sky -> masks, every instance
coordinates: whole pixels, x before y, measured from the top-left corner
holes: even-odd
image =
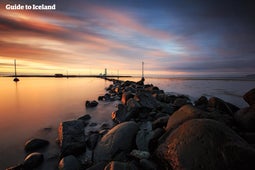
[[[142,60],[145,64],[145,76],[237,76],[249,74],[255,74],[255,5],[245,0],[135,0],[71,0],[1,0],[0,5],[0,75],[13,74],[13,60],[17,59],[17,74],[53,74],[58,73],[67,74],[90,74],[97,75],[107,68],[108,74],[141,75]],[[56,10],[49,11],[31,10],[5,10],[6,4],[44,4],[49,5],[56,4]]]

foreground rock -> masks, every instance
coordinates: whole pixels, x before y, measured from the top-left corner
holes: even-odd
[[[127,154],[129,154],[132,149],[133,149],[135,141],[135,137],[137,132],[139,128],[137,124],[132,121],[127,122],[121,123],[112,128],[109,132],[102,137],[95,149],[94,156],[95,163],[96,162],[105,161],[116,160],[120,160],[124,157],[125,158]]]
[[[42,139],[31,139],[25,143],[25,151],[27,152],[36,151],[34,150],[40,149],[49,145],[49,141]]]
[[[25,159],[23,164],[23,168],[26,170],[34,169],[35,168],[42,164],[42,163],[44,159],[43,155],[40,153],[34,152],[36,153],[32,153],[28,155]]]
[[[84,127],[84,121],[80,120],[74,120],[72,121],[68,121],[60,123],[58,131],[58,138],[60,146],[60,152],[61,152],[60,156],[61,158],[69,155],[78,155],[84,152],[85,152],[86,148],[85,140]]]
[[[92,101],[87,101],[86,100],[85,105],[87,108],[96,107],[98,104],[98,102],[94,100]]]
[[[59,163],[59,170],[79,170],[81,169],[81,165],[79,161],[72,155],[69,155],[69,156],[62,158],[60,162]]]
[[[241,109],[237,112],[235,114],[235,120],[240,128],[243,130],[250,132],[255,132],[255,104],[252,105],[252,106]]]
[[[246,142],[233,131],[226,126],[218,122],[213,120],[203,119],[194,119],[187,121],[181,125],[167,137],[163,144],[160,145],[156,151],[157,156],[164,164],[164,168],[176,170],[187,169],[197,169],[210,170],[214,169],[221,170],[231,169],[240,170],[248,170],[255,169],[254,159],[255,155],[255,150],[250,147]]]
[[[246,102],[250,105],[254,105],[255,103],[255,88],[252,89],[246,93],[243,97]]]

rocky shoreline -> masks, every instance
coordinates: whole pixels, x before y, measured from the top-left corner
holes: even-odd
[[[106,79],[113,82],[107,89],[107,93],[103,96],[99,96],[97,100],[104,101],[113,101],[120,100],[120,103],[116,106],[117,110],[113,111],[112,116],[113,124],[101,123],[103,124],[97,124],[90,121],[91,116],[87,114],[75,120],[60,123],[58,130],[58,143],[60,147],[59,162],[58,169],[63,170],[117,170],[132,169],[155,170],[159,169],[166,170],[198,169],[209,170],[215,169],[220,170],[246,170],[255,169],[255,163],[252,162],[255,157],[255,89],[252,89],[243,96],[244,100],[250,105],[246,108],[239,108],[234,105],[216,97],[207,98],[202,96],[193,104],[187,96],[181,95],[169,95],[152,84],[144,84],[144,79],[138,82]],[[27,170],[34,169],[43,163],[43,154],[37,152],[37,150],[48,145],[50,143],[42,139],[32,139],[26,143],[25,150],[30,153],[22,164],[6,169],[13,170],[23,169]],[[98,101],[86,101],[85,107],[97,107]]]

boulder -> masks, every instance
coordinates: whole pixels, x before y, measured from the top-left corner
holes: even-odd
[[[134,147],[135,139],[138,129],[139,131],[139,127],[136,122],[130,121],[128,122],[120,123],[114,127],[106,134],[101,138],[96,147],[94,153],[94,158],[95,162],[106,161],[114,160],[118,154],[122,154],[124,155],[130,153],[130,152]]]
[[[65,157],[60,160],[58,167],[59,170],[79,170],[81,169],[81,165],[79,161],[78,162],[77,158],[72,155],[69,155]]]
[[[162,144],[158,147],[156,151],[156,155],[162,162],[165,166],[165,168],[176,170],[185,169],[197,169],[210,170],[214,169],[221,170],[231,169],[240,170],[246,170],[255,169],[254,159],[255,155],[255,150],[233,131],[225,125],[214,120],[204,119],[193,119],[186,122],[181,125],[170,134]]]
[[[98,102],[94,100],[92,101],[86,101],[85,105],[87,109],[88,108],[95,107],[98,105]]]
[[[60,123],[58,130],[58,137],[60,144],[60,152],[61,152],[60,156],[61,158],[69,155],[78,155],[84,152],[85,152],[86,147],[85,142],[84,123],[82,120],[75,120],[71,121],[68,121]]]
[[[232,116],[233,116],[235,112],[239,110],[239,109],[241,109],[236,106],[230,103],[226,102],[219,98],[215,97],[211,97],[208,102],[208,106],[217,110],[224,114],[228,114]]]
[[[80,120],[87,121],[91,119],[91,116],[89,114],[85,114],[85,115],[78,118],[78,120]]]
[[[116,123],[121,123],[125,121],[126,121],[127,115],[127,110],[125,105],[123,104],[118,104],[118,110],[113,112],[112,113],[112,120]]]
[[[33,152],[35,153],[32,153],[27,156],[26,157],[23,164],[24,169],[33,169],[37,167],[42,164],[42,163],[44,159],[43,154],[37,152]]]
[[[25,145],[25,150],[26,152],[30,152],[34,151],[38,149],[40,149],[49,145],[49,141],[43,139],[39,139],[35,138],[36,139],[31,139],[26,142]]]
[[[139,112],[140,112],[141,108],[141,105],[133,98],[131,98],[127,101],[126,106],[127,104],[127,110],[128,114],[127,117],[129,119],[135,117],[137,117]]]
[[[99,134],[97,133],[92,133],[92,135],[91,133],[86,141],[86,144],[89,149],[92,150],[95,148],[99,138]]]
[[[202,117],[205,112],[196,108],[191,105],[188,104],[183,106],[178,110],[172,114],[169,118],[167,123],[166,130],[173,129],[174,129],[184,122],[188,120]]]
[[[158,105],[157,101],[152,95],[152,94],[144,92],[138,92],[134,97],[135,100],[139,103],[141,107],[150,111],[153,109],[158,107]]]
[[[152,127],[153,129],[166,127],[168,122],[169,116],[168,115],[166,116],[160,117],[154,121],[152,123]]]
[[[116,161],[112,161],[106,166],[105,166],[104,170],[138,170],[136,166],[131,162],[122,162]]]
[[[255,132],[255,104],[253,105],[252,106],[241,109],[240,110],[236,112],[234,116],[235,120],[240,128],[247,131],[251,132]]]
[[[188,104],[188,100],[189,102],[188,98],[183,98],[179,97],[181,98],[176,98],[174,101],[173,105],[178,108],[179,108],[185,105],[186,104]]]
[[[246,93],[245,94],[243,97],[244,100],[250,105],[251,105],[255,104],[255,88],[252,89]]]
[[[138,150],[132,150],[130,154],[132,156],[139,159],[148,159],[150,156],[150,152]]]
[[[107,162],[103,161],[98,163],[97,163],[94,165],[86,169],[87,170],[104,170],[105,166],[109,163]]]
[[[130,92],[124,92],[122,95],[121,101],[123,105],[124,104],[125,105],[129,99],[134,97],[134,95]]]
[[[208,104],[208,100],[205,96],[201,96],[198,100],[195,101],[195,106],[201,109],[206,109]]]
[[[141,159],[139,162],[140,165],[143,170],[158,170],[158,168],[156,164],[156,163],[153,162],[149,160],[145,159]]]
[[[20,165],[11,166],[13,167],[6,168],[6,170],[24,170],[24,168],[23,164],[18,164]]]

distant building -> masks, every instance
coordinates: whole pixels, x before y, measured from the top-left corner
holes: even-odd
[[[58,77],[63,77],[63,74],[61,74],[57,73],[56,75],[55,73],[55,77],[60,78]]]

